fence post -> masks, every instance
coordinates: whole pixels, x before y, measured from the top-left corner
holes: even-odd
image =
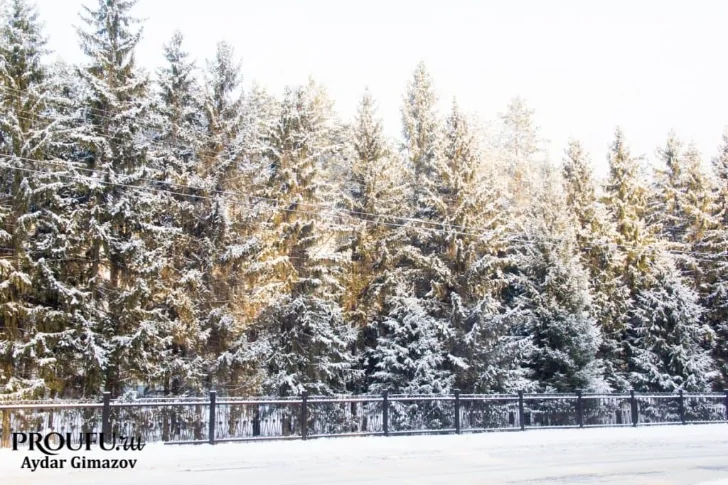
[[[260,405],[256,405],[253,417],[253,436],[255,437],[260,436],[261,431],[260,426]]]
[[[307,390],[302,392],[301,413],[301,436],[302,440],[306,440],[307,438],[308,404],[308,394]]]
[[[103,395],[102,422],[102,427],[103,441],[106,443],[110,443],[111,435],[110,408],[111,392],[104,392]]]
[[[388,392],[386,389],[383,393],[383,408],[382,412],[383,412],[382,418],[383,430],[385,436],[389,436],[388,415]]]
[[[525,422],[524,399],[524,394],[522,390],[518,390],[519,410],[519,419],[520,427],[522,431],[525,431]]]
[[[460,434],[461,430],[460,415],[460,392],[459,388],[454,390],[455,400],[455,417],[454,422],[455,426],[456,434]]]
[[[209,418],[209,428],[208,432],[209,436],[209,444],[214,445],[215,443],[215,437],[216,429],[215,431],[216,419],[216,391],[210,391],[209,394],[210,403]]]
[[[724,400],[725,410],[725,418],[728,423],[728,390],[725,390],[725,396]]]
[[[579,428],[583,428],[583,410],[582,391],[583,390],[580,389],[576,390],[577,400],[577,422],[579,426]]]
[[[11,441],[10,418],[10,410],[3,409],[0,415],[2,418],[0,429],[2,429],[2,438],[0,442],[0,448],[9,448]]]
[[[678,401],[679,408],[679,412],[681,424],[686,424],[685,410],[684,397],[684,393],[682,389],[680,389],[679,392],[679,403]]]
[[[631,407],[632,423],[633,427],[636,427],[638,423],[639,418],[638,413],[639,413],[636,399],[634,390],[631,390],[630,393]]]

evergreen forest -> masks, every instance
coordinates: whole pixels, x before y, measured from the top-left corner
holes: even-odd
[[[134,62],[142,26],[134,15],[135,0],[99,0],[81,13],[83,24],[76,33],[86,61],[77,65],[49,61],[50,48],[38,10],[27,0],[7,0],[0,24],[0,396],[7,399],[92,398],[107,390],[116,398],[143,389],[148,395],[198,395],[212,389],[226,395],[275,395],[369,393],[462,393],[670,391],[701,392],[728,388],[728,135],[716,141],[716,153],[703,154],[676,133],[667,133],[652,164],[631,152],[628,135],[616,127],[608,155],[607,177],[596,178],[591,157],[576,139],[568,144],[560,161],[548,158],[532,109],[520,98],[513,98],[489,128],[455,99],[440,113],[435,84],[425,65],[413,63],[412,75],[401,86],[401,136],[386,137],[374,95],[365,90],[354,119],[340,119],[324,86],[312,78],[273,94],[258,84],[244,90],[240,54],[225,41],[203,62],[191,59],[182,33],[174,34],[159,53],[159,68],[149,73]]]

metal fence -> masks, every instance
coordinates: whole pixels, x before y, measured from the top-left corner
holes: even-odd
[[[82,440],[85,433],[111,433],[139,437],[146,442],[163,442],[169,444],[209,443],[279,439],[306,439],[320,437],[413,434],[466,433],[502,430],[603,427],[702,423],[728,423],[728,392],[718,393],[585,394],[579,391],[573,394],[466,395],[458,392],[448,395],[416,395],[308,396],[285,398],[252,398],[218,397],[214,391],[204,398],[167,398],[112,401],[107,393],[99,402],[57,401],[0,402],[0,447],[10,447],[12,432],[69,433],[77,440]]]

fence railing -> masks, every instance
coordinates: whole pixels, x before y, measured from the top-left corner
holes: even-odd
[[[113,401],[107,392],[99,402],[51,401],[0,402],[0,447],[10,447],[12,432],[70,433],[72,440],[82,440],[85,433],[104,433],[139,437],[146,442],[163,442],[169,444],[210,443],[280,439],[306,439],[320,437],[414,434],[469,433],[500,430],[521,430],[544,428],[573,428],[704,423],[728,423],[728,393],[665,393],[589,394],[578,391],[573,394],[536,394],[472,395],[455,393],[447,395],[403,395],[313,396],[306,395],[287,398],[250,398],[220,397],[213,391],[205,398],[166,398]]]

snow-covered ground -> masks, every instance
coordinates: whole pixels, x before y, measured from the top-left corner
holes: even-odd
[[[34,472],[20,468],[26,453],[0,450],[0,484],[5,485],[43,484],[48,485],[205,485],[235,485],[418,484],[490,485],[503,484],[621,484],[728,485],[728,425],[713,425],[571,430],[535,430],[454,436],[339,438],[302,441],[173,446],[151,444],[139,453],[83,453],[88,458],[124,458],[139,459],[134,470],[41,470]],[[40,453],[32,453],[31,458],[41,458]]]

